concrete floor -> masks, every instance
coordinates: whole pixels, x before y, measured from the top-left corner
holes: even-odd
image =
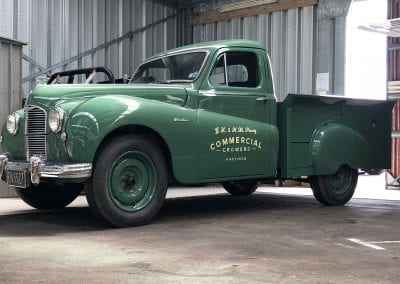
[[[252,196],[239,198],[228,195],[220,188],[171,189],[162,210],[151,224],[142,227],[123,229],[111,229],[98,222],[88,208],[85,199],[81,197],[66,209],[55,212],[41,212],[30,208],[17,199],[0,199],[0,283],[30,282],[49,282],[148,283],[320,283],[400,283],[400,191],[384,191],[384,177],[362,176],[355,197],[346,207],[324,207],[315,201],[308,188],[279,188],[263,187]]]

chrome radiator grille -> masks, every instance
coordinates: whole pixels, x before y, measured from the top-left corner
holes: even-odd
[[[27,159],[34,155],[42,157],[44,159],[46,159],[46,112],[42,109],[36,106],[30,106],[30,105],[26,107],[25,112],[26,125],[25,126],[26,139],[27,155]]]

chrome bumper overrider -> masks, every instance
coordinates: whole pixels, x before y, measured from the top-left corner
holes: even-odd
[[[92,164],[90,163],[69,164],[51,163],[43,161],[40,157],[34,156],[31,157],[29,162],[10,161],[10,158],[5,154],[0,155],[0,178],[8,171],[26,171],[30,173],[30,179],[33,184],[39,184],[41,178],[45,178],[66,179],[68,180],[73,179],[82,179],[91,177],[92,168]]]

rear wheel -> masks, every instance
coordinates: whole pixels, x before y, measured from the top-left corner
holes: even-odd
[[[222,184],[225,190],[229,193],[236,196],[244,196],[252,194],[253,192],[257,190],[258,186],[258,182],[254,181],[229,181],[227,182],[223,182]]]
[[[168,184],[168,177],[166,163],[162,152],[147,138],[126,135],[112,140],[105,145],[100,152],[96,163],[95,164],[92,180],[86,190],[86,194],[89,205],[95,214],[99,217],[118,227],[138,226],[148,223],[157,213],[161,207],[164,201]]]
[[[321,204],[333,206],[336,205],[342,205],[348,202],[353,196],[358,179],[358,171],[347,166],[341,166],[335,174],[331,175],[317,176],[310,176],[310,184],[313,191],[314,196]]]
[[[19,197],[26,203],[34,208],[42,210],[59,209],[63,208],[68,205],[75,200],[84,187],[80,184],[62,184],[46,183],[42,183],[38,186],[33,186],[26,188],[16,188],[16,191]]]

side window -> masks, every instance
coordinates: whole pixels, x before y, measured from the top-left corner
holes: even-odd
[[[225,72],[225,59],[224,61],[225,56],[223,54],[218,60],[210,76],[210,82],[214,85],[226,85]]]
[[[254,88],[258,86],[260,82],[259,77],[258,62],[257,57],[254,53],[248,52],[227,52],[219,58],[217,63],[214,68],[210,76],[210,81],[214,86],[221,85],[226,85],[232,87],[245,87]],[[226,62],[226,71],[225,68],[225,60]],[[228,79],[226,83],[226,78]]]
[[[171,73],[169,69],[163,68],[159,67],[161,68],[150,68],[148,69],[148,73],[146,73],[146,78],[148,78],[148,81],[152,82],[156,82],[158,80],[167,80],[171,79]]]

